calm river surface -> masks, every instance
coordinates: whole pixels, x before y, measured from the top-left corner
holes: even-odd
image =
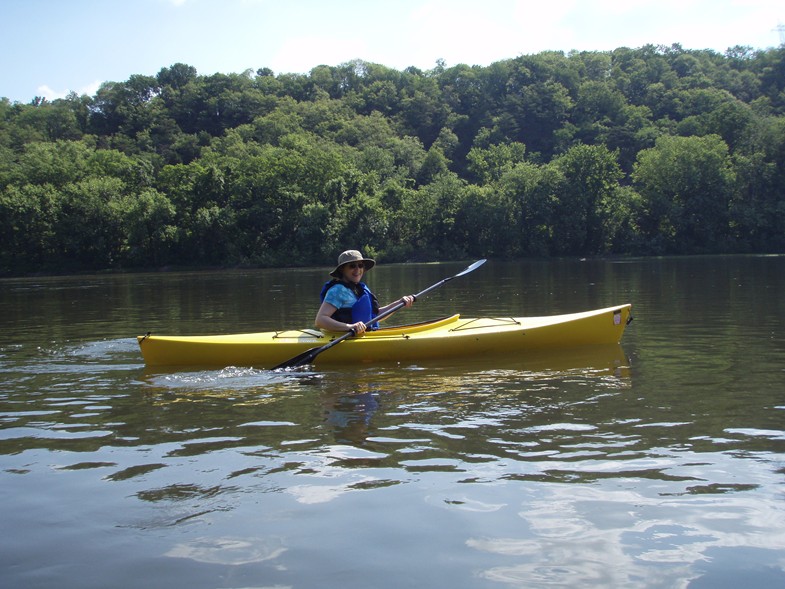
[[[451,314],[509,316],[566,313],[630,302],[635,316],[620,346],[495,361],[349,367],[279,373],[241,366],[212,370],[154,371],[144,368],[134,336],[145,333],[224,333],[310,326],[328,268],[10,279],[0,281],[0,584],[9,588],[451,588],[559,587],[582,588],[765,588],[785,586],[785,256],[745,256],[621,260],[489,262],[472,274],[446,284],[390,320],[391,324]],[[465,264],[378,265],[366,278],[383,303],[457,273]]]

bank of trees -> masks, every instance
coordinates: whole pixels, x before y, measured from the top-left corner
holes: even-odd
[[[94,95],[22,104],[0,99],[0,273],[17,273],[173,266],[302,265],[331,263],[340,249],[357,246],[385,260],[573,255],[765,252],[785,252],[785,47],[758,52],[738,47],[724,53],[685,50],[676,45],[600,52],[547,52],[498,62],[486,67],[437,63],[433,71],[397,70],[363,61],[314,68],[308,75],[275,74],[267,68],[238,74],[199,75],[191,65],[175,64],[152,76],[136,75],[123,82],[106,82]]]

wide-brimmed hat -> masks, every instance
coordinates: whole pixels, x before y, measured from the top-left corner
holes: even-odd
[[[348,250],[341,253],[338,258],[338,263],[335,269],[330,274],[332,277],[341,278],[341,267],[346,264],[352,262],[363,261],[365,270],[369,270],[375,265],[375,261],[369,258],[365,258],[358,250]]]

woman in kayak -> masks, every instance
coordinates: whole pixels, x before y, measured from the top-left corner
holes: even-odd
[[[336,268],[330,274],[334,278],[323,286],[320,297],[322,302],[315,319],[315,327],[331,331],[352,331],[357,335],[364,333],[368,329],[378,329],[378,323],[369,324],[370,320],[397,304],[403,303],[405,307],[411,307],[414,301],[414,296],[408,295],[383,307],[379,308],[377,299],[367,286],[361,281],[365,271],[369,270],[376,264],[373,259],[363,257],[358,250],[347,250],[340,254]]]

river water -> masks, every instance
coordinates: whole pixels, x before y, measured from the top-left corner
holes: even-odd
[[[157,372],[144,368],[134,336],[145,333],[224,333],[310,326],[327,268],[9,279],[0,281],[0,580],[8,588],[443,588],[568,587],[704,588],[785,587],[785,256],[737,256],[617,260],[490,261],[468,276],[447,283],[390,320],[390,324],[429,319],[450,314],[508,316],[559,314],[631,302],[635,318],[619,346],[486,361],[348,367],[278,373],[244,366]],[[383,303],[457,273],[467,264],[379,265],[366,278]]]

